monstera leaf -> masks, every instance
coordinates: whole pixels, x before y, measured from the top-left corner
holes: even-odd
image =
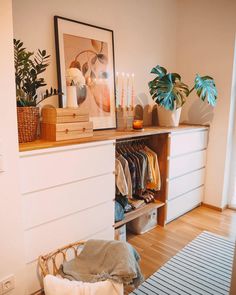
[[[149,82],[150,94],[151,94],[154,101],[155,101],[166,109],[171,111],[180,107],[183,105],[189,93],[189,89],[187,85],[182,82],[181,81],[181,76],[176,73],[171,73],[164,75],[160,74],[162,78],[156,77],[153,81]]]
[[[158,65],[152,69],[151,72],[152,74],[156,74],[159,79],[166,75],[167,74],[167,70],[165,68]]]
[[[206,76],[201,77],[197,74],[195,79],[195,83],[194,87],[196,90],[197,94],[204,102],[206,98],[207,100],[210,105],[214,107],[216,104],[217,94],[217,90],[213,78]]]

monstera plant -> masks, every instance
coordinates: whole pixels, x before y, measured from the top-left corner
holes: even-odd
[[[202,101],[207,101],[213,108],[216,104],[217,95],[217,91],[214,80],[209,76],[200,76],[196,74],[193,87],[190,90],[189,86],[182,82],[180,74],[174,73],[168,73],[164,67],[158,65],[152,69],[151,73],[157,75],[154,79],[148,83],[150,93],[154,101],[160,106],[158,114],[159,120],[159,125],[170,126],[178,126],[180,116],[181,108],[184,104],[189,95],[195,90],[197,94]]]

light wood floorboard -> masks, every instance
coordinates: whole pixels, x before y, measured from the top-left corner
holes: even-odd
[[[204,207],[199,207],[171,222],[164,227],[158,227],[142,235],[138,235],[128,234],[128,242],[132,244],[137,250],[141,257],[141,269],[146,279],[156,271],[181,249],[203,231],[205,230],[224,236],[234,239],[236,238],[236,211],[227,209],[221,212]],[[131,288],[126,289],[126,294],[128,294]]]

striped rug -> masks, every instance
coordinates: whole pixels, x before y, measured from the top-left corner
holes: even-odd
[[[150,277],[141,285],[130,294],[143,295],[151,295],[157,294],[164,295],[168,294],[172,295],[177,294],[199,295],[200,294],[205,295],[212,294],[216,295],[221,294],[229,294],[235,243],[227,239],[209,232],[205,231],[181,250],[162,267]]]

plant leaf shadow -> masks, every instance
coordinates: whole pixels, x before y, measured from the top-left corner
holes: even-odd
[[[203,102],[199,99],[198,99],[194,101],[189,108],[188,113],[187,112],[188,119],[183,121],[182,123],[188,123],[205,125],[211,123],[214,117],[214,114],[213,107],[209,105],[206,101],[204,102]]]

